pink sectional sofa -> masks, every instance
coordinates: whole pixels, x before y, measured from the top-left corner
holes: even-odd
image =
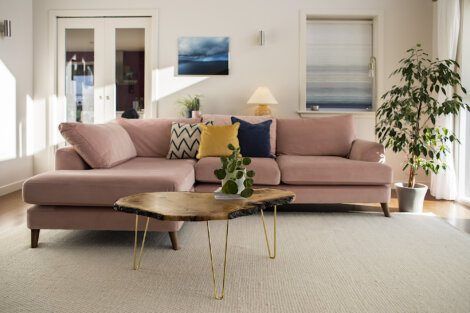
[[[212,192],[219,184],[212,171],[219,166],[219,158],[211,157],[198,160],[189,159],[177,160],[166,159],[170,141],[171,119],[149,119],[145,120],[117,120],[118,124],[127,131],[135,149],[134,157],[110,168],[93,169],[71,146],[56,150],[55,171],[37,175],[26,181],[23,187],[23,201],[34,205],[27,211],[27,225],[31,230],[31,247],[37,247],[40,229],[134,230],[134,217],[129,214],[114,211],[111,206],[120,197],[142,192],[163,191],[185,191]],[[305,119],[274,119],[271,128],[271,147],[277,158],[253,158],[249,168],[256,170],[255,186],[287,189],[296,193],[296,203],[381,203],[385,216],[389,216],[388,205],[391,189],[392,169],[384,163],[384,147],[377,143],[356,139],[352,117],[345,115],[336,117]],[[174,249],[178,247],[176,233],[182,226],[183,222],[165,222],[152,219],[149,225],[149,231],[168,232]],[[212,120],[216,124],[230,124],[230,116],[204,115],[203,121]],[[262,117],[239,117],[252,122],[261,121]],[[198,122],[194,120],[183,120],[187,122]]]

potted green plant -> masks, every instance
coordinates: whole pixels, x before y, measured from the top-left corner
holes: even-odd
[[[214,171],[215,176],[220,180],[222,185],[221,190],[222,193],[236,195],[246,198],[250,197],[253,193],[253,178],[256,173],[252,170],[247,171],[245,167],[251,163],[251,159],[247,157],[242,157],[240,154],[240,148],[235,148],[231,143],[227,146],[232,152],[229,156],[220,158],[222,167]]]
[[[399,76],[399,82],[382,96],[383,103],[377,110],[377,118],[376,131],[379,141],[396,153],[405,152],[406,158],[403,170],[409,169],[408,181],[395,184],[397,191],[400,211],[421,212],[427,189],[426,185],[416,183],[416,177],[419,169],[423,170],[426,175],[446,170],[447,166],[444,157],[449,153],[449,143],[459,142],[454,132],[444,127],[436,126],[436,120],[441,116],[451,115],[455,116],[459,114],[460,110],[470,110],[469,106],[463,102],[459,92],[466,93],[457,70],[459,66],[455,60],[431,60],[419,44],[414,48],[407,50],[408,56],[399,61],[399,66],[390,76]],[[437,99],[440,92],[443,99]]]
[[[199,118],[201,116],[200,107],[200,101],[201,95],[189,95],[177,101],[177,103],[183,107],[181,114],[182,116],[190,118],[191,117],[195,118]]]

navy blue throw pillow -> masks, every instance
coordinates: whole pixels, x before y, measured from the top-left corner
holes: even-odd
[[[272,120],[268,120],[257,124],[252,124],[243,120],[239,119],[235,117],[231,117],[232,124],[238,122],[240,123],[238,134],[240,149],[242,156],[251,157],[271,157],[270,131],[270,127],[272,123]]]

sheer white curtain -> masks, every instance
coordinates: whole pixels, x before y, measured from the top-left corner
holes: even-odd
[[[456,59],[460,24],[460,5],[459,0],[438,0],[436,7],[437,11],[435,17],[435,21],[436,25],[434,39],[436,42],[436,57],[440,59]],[[455,200],[457,195],[457,182],[455,173],[454,158],[453,153],[447,154],[446,161],[448,167],[447,170],[436,175],[434,174],[431,175],[431,185],[430,190],[432,195],[439,199]],[[454,130],[453,116],[445,116],[439,118],[436,122],[436,126],[444,127]],[[441,92],[438,99],[442,101],[446,98]],[[454,148],[450,145],[451,153]]]

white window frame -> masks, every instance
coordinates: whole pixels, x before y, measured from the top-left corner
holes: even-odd
[[[375,115],[375,111],[377,107],[378,97],[384,92],[383,88],[384,74],[383,68],[384,52],[384,42],[383,11],[377,10],[352,10],[336,10],[332,11],[328,10],[315,10],[301,10],[300,13],[299,67],[299,71],[300,75],[299,80],[299,104],[298,113],[302,116],[307,116],[313,114],[336,114],[351,113],[355,115]],[[373,55],[376,61],[375,78],[373,89],[373,105],[372,110],[359,110],[353,109],[349,110],[343,109],[333,110],[333,109],[317,111],[307,111],[306,106],[307,65],[306,52],[306,41],[307,25],[309,20],[343,20],[347,21],[356,20],[371,20],[373,25]]]

